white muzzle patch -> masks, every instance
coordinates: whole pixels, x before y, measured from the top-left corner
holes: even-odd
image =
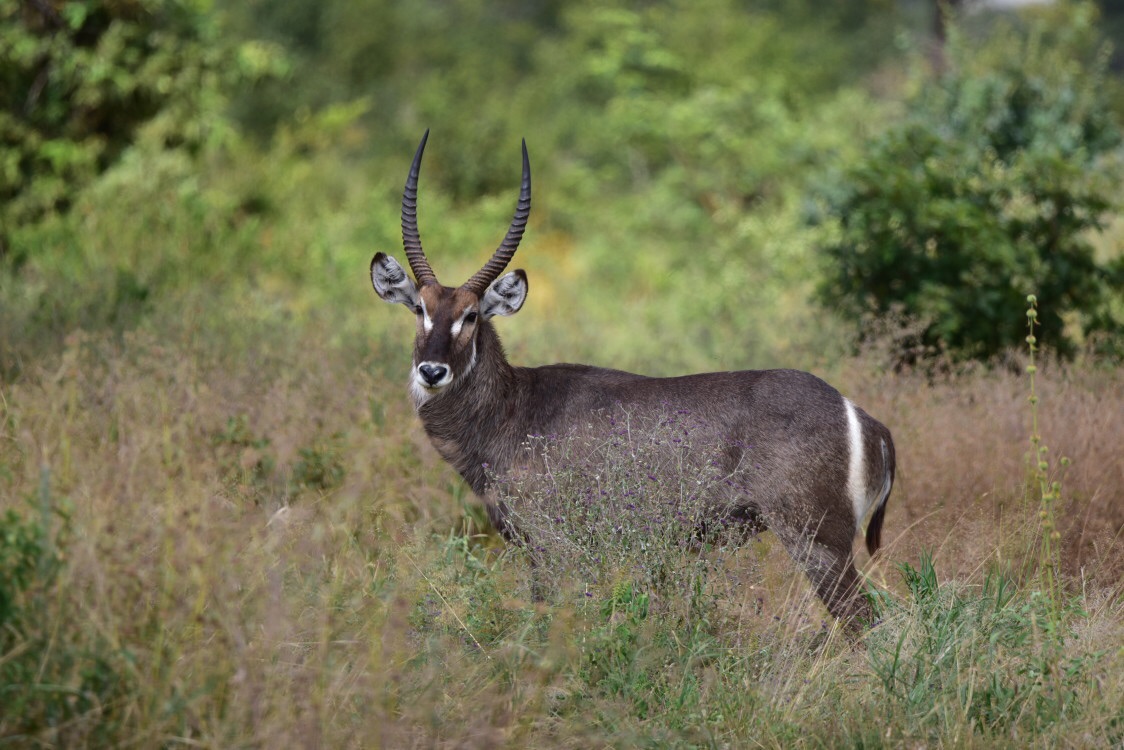
[[[417,364],[413,369],[410,384],[411,395],[417,407],[450,385],[454,379],[453,371],[449,366],[441,363],[427,361]],[[429,378],[423,373],[423,368],[429,368]],[[434,371],[440,371],[440,377],[433,379]]]

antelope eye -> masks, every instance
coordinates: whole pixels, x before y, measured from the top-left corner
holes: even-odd
[[[471,324],[476,322],[478,317],[478,313],[474,311],[466,314],[464,318],[464,322]]]
[[[421,306],[420,305],[416,305],[415,304],[414,309],[415,314],[420,315],[421,315],[423,311]]]

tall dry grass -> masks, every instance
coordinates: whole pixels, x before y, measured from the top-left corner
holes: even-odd
[[[42,660],[47,679],[92,693],[91,705],[69,713],[65,704],[0,714],[0,737],[20,737],[25,726],[56,725],[33,738],[58,747],[100,743],[103,733],[151,746],[202,737],[214,745],[309,746],[361,731],[378,733],[380,711],[363,712],[364,727],[336,724],[340,705],[376,690],[384,609],[375,605],[382,540],[389,532],[426,517],[448,492],[450,477],[415,444],[405,406],[399,400],[374,401],[385,386],[355,363],[333,359],[323,346],[274,338],[248,350],[223,353],[196,342],[136,334],[121,341],[74,335],[57,363],[3,390],[3,507],[19,510],[47,495],[67,529],[66,564],[49,590],[39,592],[42,622],[18,636],[12,650]],[[82,675],[93,668],[123,687],[102,697]],[[106,663],[92,666],[85,654],[104,654]]]
[[[1033,536],[1038,532],[1036,488],[1030,473],[1031,433],[1028,383],[1020,367],[986,370],[982,368],[934,379],[918,374],[885,374],[870,381],[841,370],[844,391],[891,427],[898,448],[900,469],[887,518],[888,559],[914,557],[920,548],[934,549],[941,568],[955,575],[969,574],[994,560],[1024,564]],[[1072,464],[1064,468],[1052,461],[1063,488],[1057,523],[1062,536],[1061,567],[1070,578],[1095,580],[1110,586],[1124,575],[1124,428],[1118,415],[1124,414],[1124,379],[1117,368],[1052,364],[1039,369],[1039,418],[1043,440],[1053,458],[1068,457]]]
[[[1062,524],[1068,587],[1089,611],[1068,629],[1066,651],[1081,658],[1078,680],[1064,683],[1065,710],[1035,725],[1018,705],[986,728],[941,685],[975,675],[937,664],[929,691],[944,713],[939,722],[916,716],[912,704],[893,697],[866,654],[837,637],[808,587],[768,537],[729,554],[690,600],[654,602],[622,570],[595,589],[569,587],[545,606],[530,604],[527,563],[483,531],[479,509],[427,444],[406,402],[399,351],[334,343],[313,326],[298,335],[269,325],[230,340],[188,324],[123,336],[75,334],[49,364],[40,363],[0,389],[0,512],[14,510],[28,525],[45,517],[58,571],[16,591],[16,616],[5,623],[0,739],[25,746],[412,747],[711,745],[954,744],[965,747],[1054,743],[1093,747],[1124,735],[1124,668],[1124,605],[1119,588],[1121,507],[1121,374],[1110,370],[1046,368],[1041,379],[1043,433],[1053,452],[1071,456]],[[886,520],[887,550],[866,569],[892,587],[883,640],[918,631],[894,566],[932,548],[940,577],[970,594],[994,562],[1022,563],[1033,540],[1035,505],[1026,499],[1027,420],[1023,379],[1003,372],[975,372],[933,383],[913,375],[872,375],[858,360],[833,380],[894,430],[902,469]],[[1037,691],[1014,650],[992,668],[1023,690]]]

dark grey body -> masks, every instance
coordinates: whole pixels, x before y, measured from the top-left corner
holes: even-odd
[[[561,364],[532,368],[509,366],[493,326],[484,320],[477,334],[477,364],[463,377],[419,406],[418,412],[428,436],[441,455],[452,464],[487,505],[493,521],[506,538],[517,543],[524,542],[490,492],[489,477],[506,472],[526,459],[524,445],[529,435],[567,435],[597,422],[590,417],[617,409],[654,416],[670,408],[689,411],[696,422],[707,426],[705,438],[719,447],[729,472],[748,459],[753,465],[753,490],[727,510],[732,518],[753,521],[758,528],[771,528],[814,583],[820,596],[836,617],[869,619],[869,608],[858,592],[860,582],[852,561],[852,543],[860,522],[848,490],[851,445],[844,397],[835,389],[810,373],[793,370],[740,371],[657,378],[583,365]],[[866,538],[872,553],[877,547],[884,506],[894,475],[894,451],[890,433],[883,425],[856,407],[863,443],[863,471],[873,513]]]
[[[405,306],[415,315],[416,331],[410,392],[426,432],[439,453],[456,468],[485,503],[497,528],[513,543],[527,542],[489,486],[491,479],[534,459],[526,447],[529,436],[581,437],[609,426],[603,417],[619,410],[649,424],[667,412],[687,412],[703,432],[692,437],[690,461],[716,461],[728,472],[750,463],[754,471],[744,487],[735,487],[736,496],[716,498],[713,507],[720,520],[737,519],[772,529],[807,575],[832,614],[851,623],[871,617],[852,558],[852,540],[869,514],[865,541],[871,554],[877,551],[886,501],[892,488],[895,466],[894,447],[889,431],[813,374],[789,370],[724,372],[655,379],[609,369],[564,364],[535,368],[511,367],[489,319],[516,314],[525,301],[529,285],[522,269],[501,275],[517,250],[528,221],[531,197],[530,163],[525,141],[522,150],[522,180],[515,213],[503,241],[484,267],[458,288],[440,284],[423,251],[417,224],[417,183],[428,130],[414,155],[402,196],[402,244],[415,280],[390,255],[376,252],[370,267],[372,287],[384,301]]]

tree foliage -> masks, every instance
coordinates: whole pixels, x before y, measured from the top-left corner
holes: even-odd
[[[221,92],[234,76],[254,65],[252,57],[235,58],[233,46],[222,43],[212,13],[201,4],[168,0],[89,0],[80,3],[61,0],[0,0],[0,256],[4,255],[13,228],[68,207],[80,189],[108,167],[136,137],[141,126],[151,127],[154,137],[168,147],[196,149],[214,135],[223,103]]]
[[[954,33],[950,67],[940,78],[923,83],[908,102],[905,121],[869,142],[861,160],[847,171],[829,209],[842,227],[837,241],[824,248],[832,265],[820,291],[826,303],[853,316],[902,314],[921,321],[920,350],[946,349],[956,357],[988,357],[1020,342],[1025,333],[1016,312],[1027,294],[1034,293],[1046,303],[1040,319],[1043,339],[1069,355],[1087,334],[1121,328],[1111,312],[1122,269],[1098,262],[1088,235],[1101,227],[1120,185],[1118,164],[1109,157],[1122,140],[1106,95],[1103,58],[1083,59],[1078,51],[1090,49],[1087,20],[1079,11],[1060,27],[1037,26],[1025,32],[1009,29],[973,52]]]
[[[458,148],[426,164],[428,185],[441,185],[460,201],[507,190],[511,183],[511,144],[524,135],[540,155],[550,149],[561,160],[589,167],[582,176],[639,184],[681,164],[715,170],[716,178],[752,194],[760,172],[773,168],[772,162],[737,179],[730,176],[751,152],[763,159],[770,149],[744,149],[749,134],[802,107],[810,96],[825,95],[850,84],[887,54],[893,22],[891,0],[861,0],[828,7],[805,0],[785,3],[756,0],[663,0],[646,4],[620,0],[465,0],[456,4],[432,0],[257,0],[230,6],[230,28],[283,45],[294,56],[296,75],[245,91],[235,110],[240,122],[265,138],[296,113],[361,98],[371,103],[364,122],[379,136],[373,146],[394,154],[411,149],[426,126]]]
[[[155,300],[190,290],[201,272],[257,285],[268,272],[295,285],[310,277],[309,258],[322,258],[334,274],[377,245],[394,247],[403,165],[427,126],[438,139],[426,158],[422,210],[428,239],[451,267],[467,266],[509,220],[520,136],[530,145],[536,181],[535,251],[526,260],[553,269],[536,286],[536,300],[583,293],[574,280],[596,274],[637,312],[638,324],[662,326],[683,348],[629,335],[611,305],[589,304],[585,324],[633,356],[672,369],[783,364],[803,345],[819,353],[837,344],[838,319],[807,308],[821,253],[834,261],[823,297],[846,316],[900,309],[930,320],[925,343],[943,342],[966,356],[989,353],[1022,335],[1012,311],[1029,289],[1043,298],[1044,341],[1062,329],[1078,334],[1111,329],[1124,308],[1108,287],[1109,268],[1093,259],[1087,236],[1105,217],[1115,179],[1109,167],[1119,135],[1103,97],[1099,64],[1068,52],[1091,47],[1092,24],[1061,23],[1033,38],[1013,34],[952,55],[947,77],[915,92],[902,125],[873,140],[916,82],[902,74],[904,53],[932,33],[930,0],[857,0],[827,4],[806,0],[463,0],[0,0],[0,253],[34,263],[4,263],[0,292],[11,332],[45,319],[53,331],[135,323]],[[805,223],[808,185],[833,164],[852,164],[831,194],[832,238]],[[708,279],[709,294],[697,294],[698,277]]]

